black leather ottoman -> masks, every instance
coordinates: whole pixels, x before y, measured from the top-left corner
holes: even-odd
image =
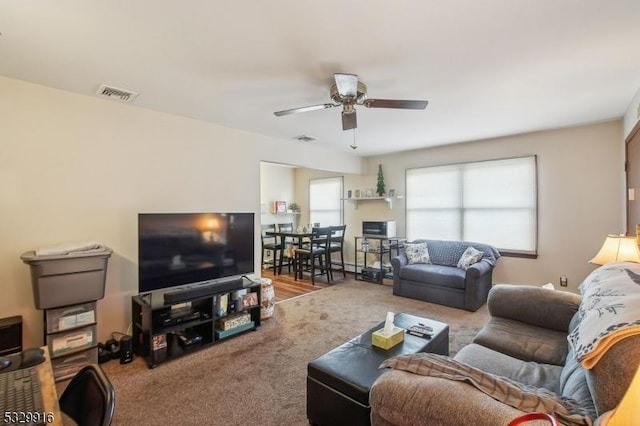
[[[308,364],[307,389],[307,418],[312,425],[370,425],[369,391],[376,379],[386,371],[377,369],[383,361],[394,356],[420,352],[428,352],[449,355],[449,328],[447,324],[407,314],[401,313],[395,316],[395,325],[404,328],[420,323],[433,327],[434,333],[432,339],[427,339],[405,334],[404,341],[389,350],[384,350],[371,345],[371,334],[383,326],[383,322],[364,333],[323,355]]]

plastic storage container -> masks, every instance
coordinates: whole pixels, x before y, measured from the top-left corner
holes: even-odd
[[[96,302],[90,302],[82,304],[69,306],[58,308],[46,309],[45,313],[47,333],[54,333],[94,324],[96,323]]]
[[[98,348],[95,347],[83,352],[71,354],[71,355],[54,359],[51,360],[55,382],[73,377],[80,369],[89,364],[98,364]]]
[[[54,357],[65,355],[82,350],[87,349],[93,346],[97,345],[97,329],[96,325],[92,325],[86,327],[72,330],[68,332],[63,332],[55,334],[50,334],[46,336],[46,338],[50,354]]]
[[[108,259],[112,253],[111,249],[105,247],[100,251],[80,252],[64,255],[38,256],[32,251],[24,253],[21,257],[24,263],[30,265],[35,306],[39,309],[46,309],[59,307],[98,300],[104,298],[107,265]]]

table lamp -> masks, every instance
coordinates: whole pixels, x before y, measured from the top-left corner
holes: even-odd
[[[589,263],[600,265],[604,265],[608,263],[617,262],[628,261],[640,263],[640,254],[636,237],[620,235],[608,235],[600,250]]]

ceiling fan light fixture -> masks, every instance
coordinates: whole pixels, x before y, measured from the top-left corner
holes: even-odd
[[[344,96],[340,94],[337,84],[333,84],[330,89],[330,98],[335,102],[340,104],[352,101],[358,104],[360,104],[367,99],[367,86],[363,83],[358,81],[356,95],[354,96]]]
[[[350,114],[355,113],[354,103],[345,103],[343,109],[343,113],[346,114]]]
[[[355,112],[355,110],[351,111],[353,112],[348,113],[344,111],[342,113],[342,120],[343,130],[347,130],[354,129],[357,127],[357,116]]]

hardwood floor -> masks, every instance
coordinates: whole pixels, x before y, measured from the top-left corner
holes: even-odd
[[[311,285],[311,280],[309,274],[305,274],[302,280],[295,281],[293,273],[288,274],[284,268],[283,273],[278,275],[274,275],[272,269],[263,269],[261,276],[273,280],[276,303],[285,300],[325,288],[334,285],[354,280],[354,274],[348,271],[345,278],[341,272],[334,272],[334,280],[329,284],[325,277],[316,277],[315,285]],[[392,286],[393,284],[392,279],[383,279],[383,285]]]
[[[309,275],[305,274],[302,280],[295,281],[293,273],[289,274],[284,269],[282,274],[274,275],[272,269],[263,269],[261,274],[263,278],[268,278],[272,280],[274,287],[276,303],[285,300],[325,288],[329,286],[341,283],[352,278],[352,274],[347,273],[347,277],[343,278],[342,273],[334,273],[334,280],[329,284],[325,277],[316,277],[315,281],[315,285],[312,285]]]

